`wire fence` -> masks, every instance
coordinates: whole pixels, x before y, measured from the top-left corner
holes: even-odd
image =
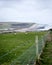
[[[36,38],[35,42],[36,40],[35,44],[36,42],[36,59],[39,60],[40,58],[41,53],[42,53],[45,46],[46,42],[47,41],[50,34],[50,32],[48,32],[43,36],[41,36],[40,40],[37,35]]]

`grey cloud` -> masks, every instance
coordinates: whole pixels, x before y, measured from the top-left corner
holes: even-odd
[[[48,24],[52,22],[52,0],[1,0],[3,1],[0,0],[1,4],[0,5],[0,21],[21,21],[19,22],[23,21],[26,22],[24,21],[29,22],[33,22],[44,23],[48,23]]]

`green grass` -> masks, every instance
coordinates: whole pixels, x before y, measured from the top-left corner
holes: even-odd
[[[41,36],[45,34],[47,32],[28,32],[27,34],[23,33],[18,33],[15,35],[14,33],[0,34],[0,65],[21,65],[19,64],[23,65],[27,65],[27,63],[31,63],[29,62],[33,61],[33,63],[36,57],[34,56],[36,56],[35,53],[35,36],[38,35],[40,39],[41,37]]]
[[[52,65],[52,42],[47,42],[47,43],[42,55],[41,54],[42,62],[39,64],[42,65]]]

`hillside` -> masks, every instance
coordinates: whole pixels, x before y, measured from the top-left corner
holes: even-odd
[[[34,24],[36,23],[24,23],[12,22],[0,22],[0,29],[4,29],[9,28],[7,29],[11,28],[18,29],[27,28],[33,25]]]

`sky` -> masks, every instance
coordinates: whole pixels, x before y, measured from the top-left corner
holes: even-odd
[[[0,0],[0,22],[29,22],[43,24],[47,24],[52,25],[52,0]]]

